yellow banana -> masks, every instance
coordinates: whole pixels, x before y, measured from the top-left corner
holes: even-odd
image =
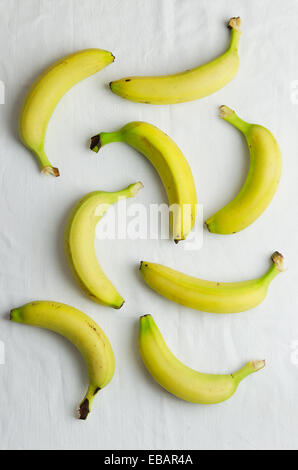
[[[133,197],[143,187],[142,183],[136,183],[121,191],[117,192],[108,192],[98,191],[88,194],[78,202],[71,212],[66,225],[64,242],[66,258],[73,273],[80,286],[91,299],[98,303],[118,309],[124,304],[124,300],[103,272],[97,260],[94,244],[95,232],[97,224],[107,211],[109,207],[121,199]]]
[[[185,239],[191,231],[195,223],[197,198],[195,186],[192,173],[188,163],[181,151],[171,138],[155,126],[145,122],[131,122],[116,132],[107,133],[103,132],[95,136],[91,140],[91,149],[96,152],[105,145],[112,142],[124,142],[131,146],[147,157],[159,174],[162,181],[167,192],[170,208],[170,216],[171,230],[176,243]]]
[[[254,222],[265,210],[271,201],[276,191],[280,181],[282,165],[281,154],[279,147],[273,135],[265,128],[259,125],[249,124],[238,117],[235,112],[225,106],[220,106],[221,117],[233,125],[243,133],[249,146],[250,154],[250,166],[247,178],[243,187],[236,197],[227,205],[212,216],[206,222],[206,226],[210,232],[221,234],[231,234],[242,230]]]
[[[70,88],[80,81],[99,71],[109,64],[114,61],[114,57],[110,52],[98,49],[90,49],[80,51],[65,57],[53,64],[40,75],[30,88],[23,103],[19,118],[19,134],[22,141],[35,155],[41,167],[43,173],[59,176],[59,170],[53,167],[47,157],[44,146],[47,127],[51,116],[59,101]]]
[[[21,323],[51,330],[63,336],[73,343],[80,352],[85,360],[89,376],[89,387],[86,395],[80,406],[80,411],[79,416],[82,421],[86,419],[91,410],[91,405],[96,394],[110,382],[114,374],[115,366],[115,360],[113,351],[110,342],[101,328],[89,317],[75,308],[64,304],[48,301],[36,301],[19,308],[12,310],[10,317],[13,322]]]
[[[272,264],[268,271],[261,277],[253,280],[229,283],[225,282],[213,282],[195,278],[159,264],[144,262],[141,263],[140,270],[145,281],[150,287],[163,296],[177,303],[187,307],[202,311],[216,313],[236,313],[252,309],[262,302],[265,298],[271,281],[283,270],[283,257],[280,253],[276,252],[272,255]]]
[[[229,375],[220,375],[201,373],[194,370],[188,367],[178,360],[168,348],[160,332],[151,315],[147,315],[140,318],[139,344],[139,348],[141,356],[146,367],[155,380],[166,390],[177,397],[189,402],[204,404],[214,404],[222,402],[230,398],[235,392],[240,382],[249,375],[261,369],[265,366],[265,361],[261,360],[257,361],[251,361],[241,369],[234,373]]]
[[[120,80],[111,82],[110,87],[114,93],[126,99],[137,102],[152,104],[173,104],[195,100],[209,95],[219,90],[229,83],[237,73],[239,66],[238,47],[241,34],[240,28],[241,24],[240,17],[230,19],[228,26],[231,30],[231,40],[230,45],[226,52],[214,60],[191,70],[172,75],[140,77],[127,77]]]

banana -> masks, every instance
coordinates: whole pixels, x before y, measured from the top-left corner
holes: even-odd
[[[19,135],[24,145],[34,153],[41,167],[42,172],[46,174],[50,174],[57,177],[60,174],[58,169],[53,167],[47,157],[44,146],[47,127],[51,116],[59,101],[69,89],[82,80],[99,71],[114,61],[114,57],[110,52],[98,49],[86,49],[67,56],[58,61],[45,70],[37,79],[30,88],[23,102],[19,118]]]
[[[115,203],[121,199],[134,197],[139,190],[143,187],[142,183],[136,183],[121,191],[117,192],[108,192],[98,191],[88,194],[77,203],[71,212],[66,225],[65,232],[64,242],[66,258],[73,273],[80,286],[91,299],[98,303],[120,309],[124,303],[124,300],[103,272],[97,260],[94,244],[95,232],[97,224],[107,211],[111,205]]]
[[[249,124],[238,117],[235,112],[226,106],[221,106],[220,109],[222,118],[230,123],[243,133],[249,146],[250,156],[250,166],[247,178],[242,188],[236,197],[227,205],[212,216],[206,221],[206,225],[209,231],[213,233],[224,234],[232,234],[240,231],[252,224],[265,210],[271,201],[276,191],[280,181],[282,165],[281,154],[279,147],[273,135],[265,128],[259,125]]]
[[[11,321],[25,324],[51,330],[63,336],[73,343],[80,352],[85,360],[89,376],[89,387],[87,393],[80,406],[79,417],[82,421],[86,419],[91,410],[91,405],[96,394],[102,389],[107,386],[113,377],[115,368],[115,360],[113,351],[110,342],[101,328],[89,317],[75,308],[64,304],[48,301],[36,301],[19,308],[12,310],[10,316]]]
[[[192,173],[188,163],[181,151],[171,138],[155,126],[145,122],[131,122],[116,132],[107,133],[103,132],[95,136],[91,140],[91,149],[96,152],[105,145],[112,142],[123,142],[131,146],[147,157],[159,174],[167,193],[170,207],[170,224],[174,239],[176,243],[185,239],[191,231],[195,223],[197,198],[195,185]]]
[[[145,281],[150,287],[163,296],[177,303],[196,310],[214,313],[236,313],[252,309],[262,302],[265,298],[271,281],[283,270],[283,257],[280,253],[276,252],[272,256],[272,265],[264,275],[259,278],[247,281],[227,283],[228,282],[213,282],[195,278],[159,264],[145,262],[141,262],[140,270]]]
[[[126,99],[137,102],[151,104],[172,104],[196,100],[207,96],[219,90],[229,83],[237,73],[239,66],[238,47],[241,34],[240,28],[242,20],[238,17],[230,19],[228,26],[231,30],[231,38],[230,45],[226,52],[214,60],[191,70],[172,75],[145,77],[127,77],[120,80],[111,82],[110,87],[114,93]]]
[[[151,315],[147,315],[140,318],[139,345],[140,353],[144,363],[149,372],[158,383],[171,394],[188,402],[204,404],[216,404],[227,400],[234,394],[240,382],[249,375],[261,369],[265,366],[265,361],[261,360],[257,361],[251,361],[238,371],[230,375],[220,375],[201,373],[194,370],[188,367],[178,360],[168,348],[160,332]]]

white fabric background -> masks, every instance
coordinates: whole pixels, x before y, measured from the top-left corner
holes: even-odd
[[[6,365],[0,365],[0,449],[256,449],[297,448],[298,409],[297,405],[298,373],[292,343],[298,340],[297,282],[297,242],[298,106],[291,101],[291,82],[298,79],[298,5],[296,0],[201,0],[108,0],[0,0],[0,78],[6,84],[6,104],[0,106],[1,199],[0,260],[0,339],[6,346]],[[217,106],[222,104],[234,107],[242,118],[265,125],[275,134],[283,153],[283,174],[278,193],[266,213],[248,229],[234,236],[218,236],[205,233],[203,249],[190,253],[168,241],[119,241],[97,242],[96,246],[102,266],[126,299],[126,306],[118,312],[97,305],[83,295],[71,277],[63,255],[63,227],[69,210],[82,195],[96,189],[117,190],[141,179],[146,186],[136,199],[144,204],[166,202],[166,197],[158,176],[146,159],[125,145],[115,144],[106,147],[99,158],[88,150],[87,138],[100,130],[115,130],[131,120],[144,120],[159,126],[176,141],[190,162],[206,217],[231,199],[241,187],[248,169],[248,151],[244,141],[236,130],[218,118]],[[242,280],[262,274],[269,265],[269,256],[277,248],[287,257],[288,271],[276,279],[265,302],[253,311],[232,316],[220,316],[192,311],[169,302],[148,289],[138,274],[138,264],[141,259],[157,261],[200,277],[216,280]],[[42,177],[33,158],[18,141],[16,128],[18,111],[24,93],[34,77],[53,61],[71,52],[88,47],[100,47],[114,52],[116,62],[70,91],[60,103],[50,123],[46,145],[50,160],[60,166],[61,178]],[[52,333],[9,323],[8,310],[35,299],[49,299],[68,303],[86,312],[100,324],[110,338],[116,355],[117,367],[114,379],[95,401],[92,414],[87,422],[75,421],[74,410],[86,391],[87,377],[83,361],[72,345]],[[233,372],[250,359],[267,358],[267,369],[246,379],[231,400],[216,406],[192,405],[174,398],[155,384],[142,365],[137,348],[138,316],[145,313],[152,313],[170,347],[182,361],[199,370],[217,373]],[[137,104],[123,100],[109,92],[106,83],[129,74],[152,74],[176,72],[209,60],[225,50],[230,39],[225,22],[234,15],[242,16],[243,30],[240,50],[241,66],[238,75],[225,89],[201,101],[164,107]]]

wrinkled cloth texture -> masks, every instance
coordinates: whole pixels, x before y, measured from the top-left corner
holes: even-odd
[[[5,89],[5,104],[0,104],[0,261],[0,350],[5,349],[5,364],[0,364],[0,449],[297,449],[298,331],[297,287],[298,283],[297,217],[298,127],[297,81],[298,77],[298,5],[296,0],[216,0],[210,1],[184,0],[108,0],[0,0],[0,77]],[[146,185],[133,202],[145,205],[167,203],[167,198],[157,173],[146,159],[125,144],[110,144],[97,155],[88,150],[88,138],[100,131],[114,131],[132,120],[144,120],[159,127],[174,139],[191,165],[205,219],[234,197],[243,184],[248,170],[249,154],[245,140],[235,128],[218,118],[218,106],[224,104],[234,108],[243,119],[269,127],[279,142],[283,156],[283,175],[277,194],[267,210],[254,224],[239,234],[224,236],[210,234],[205,230],[201,249],[189,250],[168,240],[96,240],[96,250],[101,266],[127,301],[120,311],[97,305],[85,296],[72,278],[64,257],[63,244],[64,223],[71,208],[86,193],[96,190],[116,191],[140,180]],[[115,63],[73,88],[60,102],[50,122],[46,140],[46,151],[52,163],[60,168],[61,178],[42,176],[34,158],[19,142],[17,131],[18,112],[25,93],[34,78],[52,62],[72,52],[91,47],[109,50],[117,57]],[[276,250],[283,252],[289,269],[275,279],[264,302],[254,310],[234,315],[219,315],[193,311],[168,301],[150,290],[137,272],[140,260],[159,262],[195,276],[216,281],[244,280],[262,275],[268,269],[270,256]],[[90,315],[104,329],[114,348],[117,366],[113,382],[97,396],[87,423],[76,420],[75,411],[87,388],[88,380],[83,360],[71,344],[53,333],[9,322],[9,310],[30,301],[47,299],[68,303]],[[251,359],[267,359],[266,368],[242,382],[236,394],[227,402],[212,406],[193,405],[171,396],[155,383],[145,369],[138,353],[138,317],[151,312],[174,355],[188,365],[203,372],[232,373]],[[234,80],[222,90],[200,101],[170,106],[154,106],[129,102],[111,93],[107,85],[112,80],[135,74],[151,75],[173,73],[202,64],[225,51],[229,44],[228,19],[239,14],[243,22],[240,49],[240,70]]]

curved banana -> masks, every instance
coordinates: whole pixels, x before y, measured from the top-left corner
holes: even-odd
[[[252,309],[262,302],[265,298],[271,281],[283,270],[283,257],[280,253],[276,252],[272,256],[272,264],[268,271],[261,277],[253,280],[229,283],[225,282],[213,282],[195,278],[159,264],[145,262],[141,262],[140,270],[145,281],[151,288],[163,296],[177,303],[196,310],[214,313],[236,313]]]
[[[35,155],[41,167],[43,173],[59,176],[59,170],[51,165],[45,153],[44,144],[47,127],[51,116],[59,101],[69,89],[82,80],[99,71],[109,64],[114,61],[114,57],[110,52],[99,49],[83,50],[67,56],[58,61],[45,70],[37,79],[30,88],[26,96],[22,106],[19,118],[19,134],[22,141]]]
[[[66,225],[64,242],[66,258],[73,273],[80,286],[91,299],[98,303],[120,309],[124,303],[124,300],[103,272],[97,260],[94,244],[95,232],[97,224],[107,211],[109,207],[121,199],[134,197],[139,190],[143,187],[142,183],[136,183],[121,191],[117,192],[108,192],[98,191],[88,194],[78,202],[71,212]]]
[[[107,133],[103,132],[97,135],[91,139],[91,149],[96,152],[105,145],[112,142],[123,142],[131,146],[147,157],[159,174],[167,193],[170,207],[170,218],[171,230],[176,243],[185,239],[191,231],[195,223],[197,198],[195,185],[192,173],[188,163],[183,154],[173,140],[158,128],[146,122],[131,122],[116,132]]]
[[[210,232],[221,234],[232,234],[240,231],[252,224],[265,210],[271,201],[276,191],[280,181],[282,165],[281,154],[279,147],[273,135],[265,128],[259,125],[250,124],[242,120],[229,108],[225,106],[220,106],[221,117],[225,120],[229,122],[243,133],[249,146],[250,154],[250,166],[247,178],[243,187],[236,197],[227,205],[212,216],[206,222],[206,226]]]
[[[11,311],[10,317],[13,322],[21,323],[51,330],[63,336],[73,343],[83,356],[87,366],[89,378],[89,387],[86,395],[80,406],[79,418],[83,420],[86,419],[91,410],[91,405],[96,394],[110,382],[114,374],[115,366],[115,360],[113,351],[110,342],[101,328],[89,317],[80,311],[70,306],[59,303],[47,301],[36,301]]]
[[[146,367],[155,380],[166,390],[177,397],[189,402],[204,404],[214,404],[222,402],[230,398],[235,392],[240,382],[250,374],[262,369],[265,365],[265,361],[252,361],[236,372],[230,375],[220,375],[201,373],[194,370],[188,367],[178,360],[168,348],[160,332],[151,315],[147,315],[140,318],[139,344],[139,348],[141,356]]]
[[[226,52],[214,60],[191,70],[172,75],[140,77],[129,77],[116,81],[110,83],[111,90],[116,94],[126,99],[137,102],[151,104],[172,104],[196,100],[209,95],[219,90],[229,83],[237,73],[239,66],[238,47],[241,34],[240,28],[241,24],[240,18],[230,18],[228,26],[231,30],[231,40],[230,45]]]

